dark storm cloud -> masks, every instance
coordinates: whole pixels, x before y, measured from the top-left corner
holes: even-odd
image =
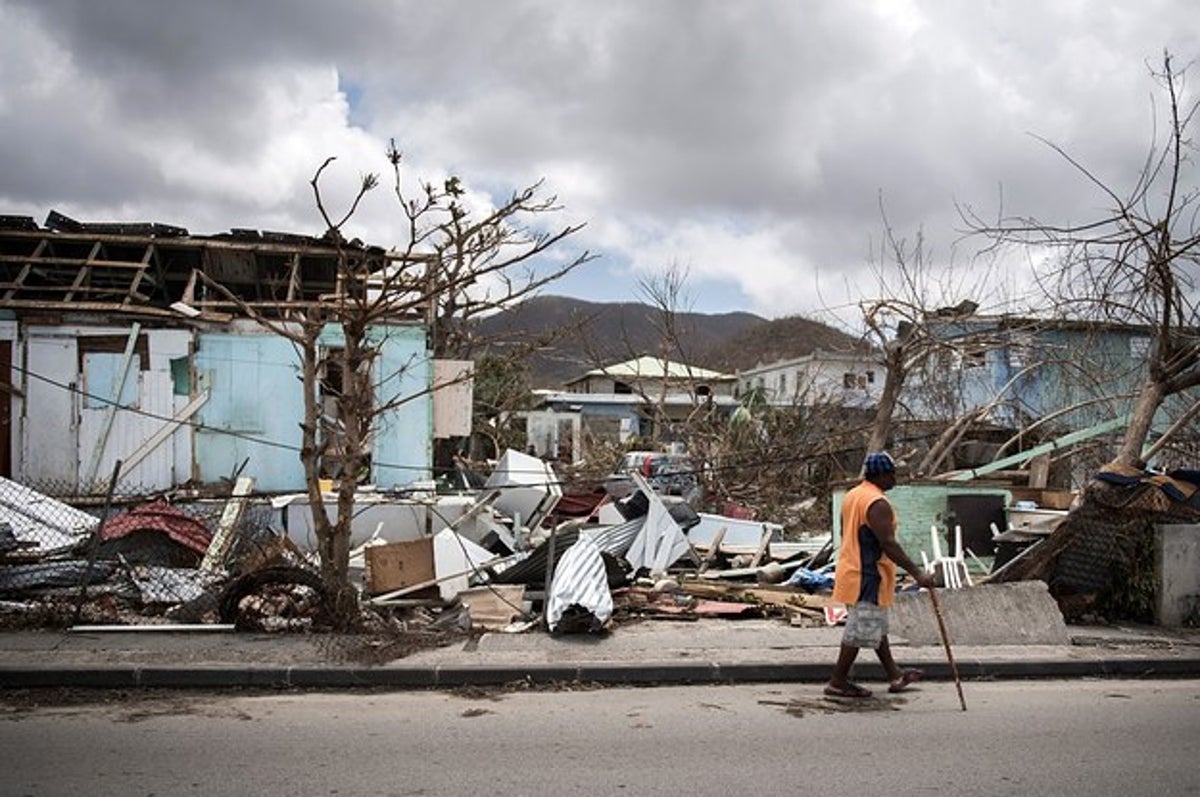
[[[1136,177],[1154,130],[1150,70],[1168,47],[1183,64],[1200,55],[1200,10],[1189,0],[1122,2],[966,3],[949,0],[814,2],[541,2],[148,2],[136,0],[0,0],[0,155],[6,171],[0,194],[9,212],[65,203],[97,215],[134,214],[188,225],[310,227],[314,216],[306,181],[326,155],[339,155],[331,191],[346,194],[359,173],[385,168],[381,152],[391,136],[406,150],[405,179],[457,172],[475,189],[498,196],[543,177],[576,220],[589,222],[584,245],[605,255],[594,279],[575,280],[611,300],[617,286],[674,262],[688,266],[701,310],[748,308],[769,315],[814,310],[849,284],[869,283],[866,262],[882,228],[881,205],[895,230],[909,238],[922,229],[939,260],[970,260],[971,245],[960,240],[956,203],[990,214],[1006,211],[1075,221],[1094,213],[1104,199],[1035,135],[1062,146],[1104,180],[1123,188]],[[389,244],[399,235],[394,210],[378,197],[363,208],[358,234]]]

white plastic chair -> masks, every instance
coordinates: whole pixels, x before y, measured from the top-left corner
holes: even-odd
[[[941,548],[941,542],[937,526],[932,524],[931,529],[932,561],[928,559],[922,550],[922,560],[927,572],[935,572],[938,567],[942,568],[943,580],[947,588],[958,589],[964,586],[974,586],[964,556],[965,552],[962,541],[962,530],[960,525],[955,525],[955,543],[953,555],[943,555]]]

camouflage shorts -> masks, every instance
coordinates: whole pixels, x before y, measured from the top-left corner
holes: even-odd
[[[867,602],[860,602],[849,607],[842,642],[845,646],[877,649],[888,632],[888,610]]]

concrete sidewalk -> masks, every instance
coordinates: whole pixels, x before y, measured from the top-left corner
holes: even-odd
[[[0,632],[0,688],[66,687],[135,688],[322,687],[448,688],[522,683],[541,685],[571,682],[635,685],[679,683],[824,682],[836,656],[841,628],[793,628],[780,620],[701,619],[691,622],[647,621],[622,625],[602,636],[553,636],[536,630],[520,634],[489,633],[393,659],[384,643],[369,657],[371,639],[324,635],[243,633],[230,631],[42,631]],[[1074,677],[1200,677],[1200,631],[1136,627],[1070,626],[1068,644],[954,645],[955,660],[963,680]],[[951,674],[942,645],[914,644],[893,635],[893,649],[900,664],[922,667],[930,680],[950,680]],[[853,677],[868,682],[885,680],[869,650],[861,656]]]

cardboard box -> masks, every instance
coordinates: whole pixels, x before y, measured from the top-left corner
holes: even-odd
[[[469,609],[472,628],[498,629],[508,625],[522,616],[525,589],[525,585],[494,585],[470,588],[459,593],[458,598]]]
[[[367,591],[373,595],[392,591],[435,579],[435,573],[432,537],[419,540],[389,543],[366,548],[364,577]]]

